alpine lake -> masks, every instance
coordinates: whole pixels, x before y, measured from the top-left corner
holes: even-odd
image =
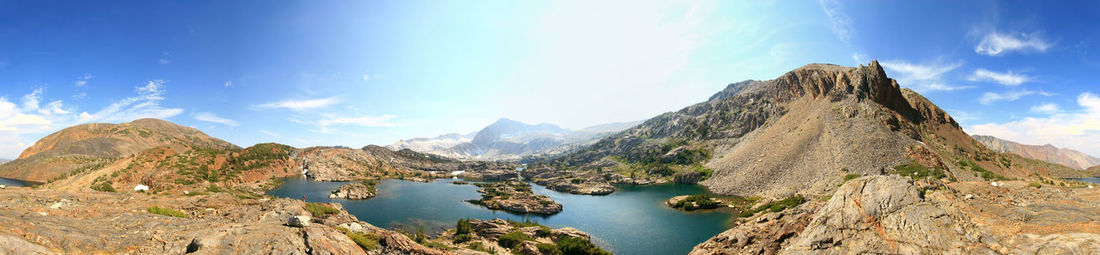
[[[459,219],[486,219],[499,218],[520,221],[534,221],[552,228],[572,227],[591,234],[593,243],[616,254],[686,254],[696,245],[731,227],[733,214],[718,210],[701,210],[688,212],[670,208],[663,203],[673,196],[706,193],[706,189],[700,185],[668,184],[638,186],[630,185],[618,186],[614,193],[602,196],[578,195],[554,191],[532,183],[534,193],[548,196],[563,205],[563,212],[549,216],[514,214],[509,212],[492,210],[464,201],[480,199],[480,195],[474,185],[453,184],[457,179],[437,179],[428,183],[398,180],[383,180],[377,186],[377,197],[366,200],[329,199],[329,193],[347,182],[319,182],[296,178],[287,178],[281,186],[268,192],[272,196],[305,200],[311,202],[338,202],[348,211],[359,219],[377,226],[392,229],[402,229],[409,232],[421,225],[428,233],[437,233],[448,228],[453,228]]]

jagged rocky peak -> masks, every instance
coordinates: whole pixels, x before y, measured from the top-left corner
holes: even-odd
[[[872,61],[868,66],[846,67],[830,64],[811,64],[798,68],[783,75],[776,79],[777,85],[781,88],[786,88],[790,96],[795,97],[803,96],[824,97],[837,99],[852,95],[859,99],[868,99],[895,110],[906,108],[907,104],[905,99],[902,95],[900,87],[896,81],[888,77],[885,72],[877,61]]]

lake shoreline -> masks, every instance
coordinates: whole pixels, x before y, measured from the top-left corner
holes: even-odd
[[[345,182],[316,182],[299,178],[287,178],[283,185],[272,190],[267,194],[279,197],[304,198],[311,202],[339,202],[350,212],[363,221],[382,227],[408,229],[421,226],[429,230],[443,229],[453,227],[454,222],[462,218],[482,219],[503,218],[517,221],[532,220],[554,228],[573,227],[591,234],[594,242],[600,247],[619,254],[683,254],[689,252],[694,246],[731,227],[733,215],[726,210],[701,210],[686,212],[666,207],[663,202],[669,198],[680,195],[692,195],[707,192],[703,186],[673,183],[656,185],[616,185],[617,191],[611,194],[599,196],[573,194],[551,190],[542,185],[532,184],[534,194],[545,195],[563,204],[563,212],[553,215],[545,216],[497,211],[465,202],[481,197],[474,185],[453,185],[454,181],[467,181],[462,179],[437,179],[427,183],[393,180],[384,180],[379,183],[377,197],[366,200],[351,200],[329,199],[327,194]]]

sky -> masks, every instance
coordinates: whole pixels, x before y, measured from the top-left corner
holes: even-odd
[[[1100,21],[1100,2],[1088,1],[572,1],[0,1],[0,158],[13,158],[42,137],[72,125],[97,122],[119,123],[141,118],[159,118],[192,127],[241,146],[271,141],[296,146],[389,144],[399,139],[473,132],[503,117],[530,123],[551,123],[573,129],[613,122],[642,120],[705,100],[733,81],[771,79],[810,62],[854,66],[876,60],[903,86],[918,91],[949,112],[971,134],[985,134],[1029,144],[1052,144],[1100,156]]]

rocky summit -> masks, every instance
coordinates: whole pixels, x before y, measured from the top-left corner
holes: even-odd
[[[703,102],[652,118],[634,127],[601,140],[588,147],[562,156],[533,162],[531,168],[540,170],[523,174],[531,179],[549,186],[576,183],[646,184],[672,182],[701,183],[717,193],[750,196],[779,197],[797,193],[820,192],[840,182],[844,176],[897,173],[900,166],[915,164],[955,180],[979,180],[1035,176],[1064,177],[1084,176],[1083,172],[990,150],[967,135],[950,115],[916,92],[900,87],[896,80],[889,78],[878,62],[873,61],[866,66],[848,67],[826,64],[810,64],[791,71],[773,80],[735,82]]]

